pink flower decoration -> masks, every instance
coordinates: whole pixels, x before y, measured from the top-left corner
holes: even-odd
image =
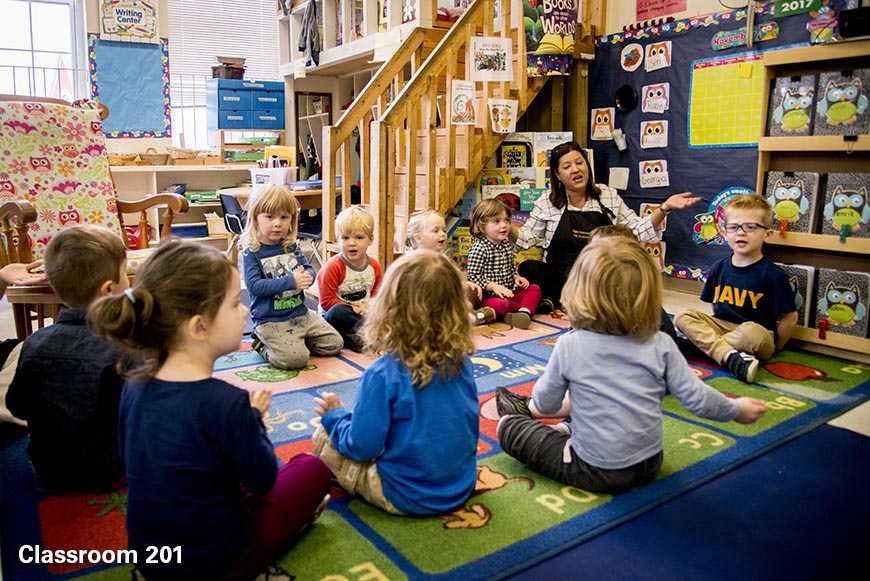
[[[73,124],[72,122],[67,122],[65,126],[62,127],[62,131],[66,137],[70,140],[74,140],[78,142],[82,142],[85,137],[85,133],[84,126],[80,123]]]

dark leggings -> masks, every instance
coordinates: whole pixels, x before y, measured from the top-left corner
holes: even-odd
[[[567,276],[563,275],[561,270],[542,261],[534,260],[526,260],[519,264],[518,269],[518,274],[528,280],[530,284],[536,284],[541,288],[542,296],[551,299],[556,306],[560,303],[561,293]]]

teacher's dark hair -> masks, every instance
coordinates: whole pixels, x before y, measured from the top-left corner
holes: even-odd
[[[562,209],[567,205],[568,201],[566,190],[564,186],[556,176],[559,166],[561,158],[566,154],[572,151],[576,151],[581,154],[588,168],[589,173],[587,183],[587,196],[600,202],[601,190],[596,184],[594,178],[594,170],[590,163],[585,150],[575,141],[561,143],[553,148],[550,153],[550,171],[551,193],[549,198],[552,205],[558,209]]]

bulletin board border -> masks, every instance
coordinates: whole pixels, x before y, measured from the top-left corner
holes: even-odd
[[[159,44],[161,51],[161,56],[163,83],[164,130],[151,131],[113,131],[105,132],[106,138],[166,138],[171,137],[170,77],[169,70],[168,38],[159,38]],[[102,41],[97,33],[88,33],[88,68],[93,100],[99,103],[99,88],[97,80],[98,67],[96,57],[97,45]]]

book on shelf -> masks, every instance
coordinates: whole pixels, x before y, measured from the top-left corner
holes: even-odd
[[[870,296],[870,273],[820,268],[818,272],[818,282],[816,320],[816,328],[822,319],[828,320],[828,331],[863,338],[868,337],[868,296]]]
[[[815,231],[817,201],[819,193],[820,174],[813,172],[794,172],[770,171],[766,174],[765,187],[765,195],[773,210],[773,228],[783,233],[788,232],[810,233]]]
[[[825,197],[822,212],[821,234],[838,236],[844,240],[848,237],[863,238],[870,238],[870,204],[868,204],[868,192],[870,192],[870,173],[830,173],[826,175]]]
[[[770,100],[770,111],[768,121],[768,136],[786,136],[811,135],[814,115],[816,109],[817,81],[817,75],[801,75],[803,76],[781,77],[775,79]]]
[[[870,133],[870,95],[870,68],[820,73],[818,83],[817,108],[813,130],[813,135],[865,135]]]

